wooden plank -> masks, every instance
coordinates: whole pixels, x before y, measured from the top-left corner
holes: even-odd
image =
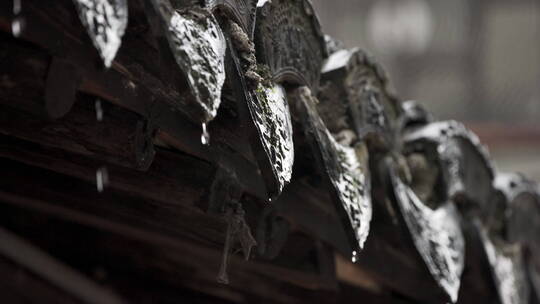
[[[0,133],[16,137],[50,147],[60,147],[64,150],[92,158],[105,164],[109,163],[139,170],[147,170],[154,159],[155,151],[153,142],[154,128],[143,118],[136,114],[106,103],[99,102],[94,106],[95,99],[88,96],[80,95],[75,105],[68,114],[57,120],[42,119],[8,107],[0,106]],[[103,111],[104,115],[101,121],[96,119],[96,112],[94,107],[99,107],[98,111]]]
[[[49,282],[80,300],[89,303],[106,303],[110,304],[125,303],[122,299],[110,291],[100,286],[86,277],[68,267],[19,237],[0,227],[0,254],[9,259],[13,260]]]
[[[73,26],[78,20],[74,10],[70,10],[72,4],[65,1],[56,2],[52,5],[44,5],[38,1],[28,1],[26,5],[25,18],[31,20],[22,38],[43,48],[49,53],[77,65],[82,72],[83,79],[80,90],[103,100],[117,104],[141,115],[160,128],[160,139],[165,141],[170,145],[190,154],[211,161],[219,160],[225,166],[233,167],[242,183],[251,191],[266,199],[266,191],[246,138],[240,136],[238,121],[229,115],[236,116],[234,108],[225,101],[219,116],[208,127],[213,140],[210,148],[203,146],[200,139],[201,126],[194,124],[188,113],[179,110],[185,110],[183,106],[188,94],[187,84],[175,78],[164,80],[162,74],[168,74],[162,69],[178,70],[174,64],[164,65],[159,62],[159,55],[153,45],[152,38],[144,17],[131,21],[128,30],[135,31],[126,33],[116,62],[111,70],[104,70],[95,64],[97,58],[94,50],[82,27]],[[9,8],[5,7],[0,12],[0,29],[9,32],[10,17]],[[134,11],[132,15],[141,16],[145,11]],[[130,9],[143,9],[137,5],[130,5]],[[1,39],[6,40],[13,39],[4,34]],[[59,17],[52,20],[49,16]]]
[[[0,257],[0,297],[4,303],[10,303],[14,304],[23,303],[42,303],[46,301],[62,304],[73,304],[81,302],[52,285],[47,281],[37,276],[21,266],[3,257]]]
[[[113,165],[107,165],[109,176],[108,187],[122,191],[137,197],[155,200],[173,205],[177,204],[194,205],[204,196],[212,181],[215,170],[213,166],[206,162],[196,158],[182,154],[173,153],[163,149],[157,149],[156,160],[148,171],[143,172]],[[104,163],[93,159],[67,152],[61,149],[47,147],[6,136],[0,135],[0,157],[17,160],[28,165],[43,168],[85,181],[95,189],[96,177],[96,172]]]
[[[324,299],[330,296],[324,282],[319,277],[265,264],[242,261],[238,258],[232,258],[230,268],[231,286],[225,287],[215,281],[219,261],[220,251],[211,249],[196,242],[190,242],[184,239],[155,233],[147,230],[61,207],[57,207],[41,201],[27,198],[1,191],[2,211],[1,220],[9,227],[33,241],[76,268],[103,266],[108,272],[112,285],[140,280],[156,280],[171,288],[183,286],[206,293],[235,300],[255,297],[267,302],[295,303],[300,299]],[[113,276],[130,271],[134,277],[130,279],[119,277],[114,283]],[[87,254],[90,248],[93,254]]]

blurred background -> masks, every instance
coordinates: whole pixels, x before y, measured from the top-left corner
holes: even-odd
[[[455,119],[463,122],[477,133],[489,149],[498,169],[502,171],[519,171],[540,182],[540,0],[312,0],[325,33],[343,42],[346,47],[361,47],[376,58],[386,69],[399,96],[404,100],[413,99],[420,101],[439,119]]]

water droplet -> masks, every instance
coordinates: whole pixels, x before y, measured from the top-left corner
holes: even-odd
[[[100,99],[96,100],[95,105],[96,117],[97,121],[101,122],[103,119],[103,111],[101,103]]]
[[[14,18],[11,25],[13,37],[19,37],[24,29],[24,25],[25,21],[24,20],[20,15],[22,9],[21,0],[13,0],[13,12]]]
[[[355,251],[352,252],[352,257],[351,259],[352,263],[356,263],[357,261],[357,252]]]
[[[18,15],[21,11],[22,6],[21,4],[21,0],[13,0],[13,13],[14,15]]]
[[[129,80],[124,80],[124,87],[128,89],[134,90],[136,88],[136,84],[133,81]]]
[[[96,184],[97,190],[100,194],[101,193],[103,192],[105,187],[108,183],[109,179],[108,178],[108,171],[106,167],[100,167],[96,172]]]
[[[24,19],[21,17],[15,17],[11,25],[12,27],[12,33],[14,37],[20,37],[21,34],[24,28]]]
[[[207,128],[206,123],[202,123],[202,128],[201,143],[204,145],[209,145],[210,141],[210,136],[207,130]]]

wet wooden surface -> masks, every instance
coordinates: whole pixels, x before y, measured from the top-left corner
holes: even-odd
[[[130,23],[117,59],[109,71],[99,66],[98,56],[77,19],[71,0],[53,2],[24,1],[24,13],[29,22],[20,40],[10,36],[11,3],[3,2],[0,8],[0,227],[32,246],[26,249],[63,265],[58,271],[69,271],[97,286],[89,301],[59,282],[55,284],[23,262],[10,259],[0,251],[0,288],[0,297],[10,303],[70,303],[83,301],[99,303],[99,293],[111,293],[123,301],[137,303],[230,303],[344,303],[354,301],[370,303],[440,303],[445,299],[416,251],[402,220],[395,215],[382,195],[374,195],[374,216],[366,247],[359,255],[357,264],[349,262],[351,247],[320,169],[316,166],[301,132],[295,130],[297,153],[293,181],[276,201],[269,204],[265,181],[253,152],[252,134],[245,134],[245,109],[235,104],[234,88],[226,87],[219,115],[209,126],[211,146],[201,145],[201,127],[192,118],[186,81],[160,47],[145,16],[142,1],[130,1]],[[233,255],[228,266],[230,285],[216,283],[228,225],[223,215],[210,209],[225,203],[211,194],[227,169],[234,171],[234,177],[244,190],[242,194],[247,223],[264,252],[255,251],[247,262],[239,254]],[[467,247],[467,261],[459,303],[498,303],[486,272],[488,267],[479,248]],[[76,67],[65,93],[49,75],[58,60]],[[335,258],[342,257],[339,266],[353,270],[349,275],[362,277],[361,284],[349,285],[347,275],[337,271]],[[96,171],[106,167],[109,178],[102,193],[96,190]],[[47,106],[51,99],[60,101],[59,109],[70,109],[55,119],[50,118]],[[99,99],[104,119],[96,120],[96,103]],[[72,98],[70,93],[75,85],[77,92]]]

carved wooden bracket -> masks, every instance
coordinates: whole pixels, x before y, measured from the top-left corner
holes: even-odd
[[[106,68],[110,67],[122,42],[122,38],[126,29],[128,21],[128,7],[127,0],[73,0],[75,5],[80,19],[87,31]]]
[[[398,118],[400,114],[399,102],[394,96],[387,77],[381,66],[359,48],[349,50],[343,49],[332,54],[325,62],[322,68],[321,85],[319,96],[321,101],[339,99],[333,102],[346,101],[341,106],[337,107],[327,102],[330,107],[321,109],[322,115],[339,115],[341,120],[346,119],[348,124],[357,134],[358,138],[365,138],[371,150],[376,149],[391,150],[398,140],[397,133],[399,127]],[[332,117],[326,117],[325,121],[332,122],[330,129],[337,128],[333,124],[342,122],[338,119],[332,119]],[[348,113],[340,113],[339,109],[346,109]]]
[[[387,189],[394,193],[390,196],[398,207],[411,235],[416,248],[424,261],[429,271],[437,283],[446,293],[451,302],[456,303],[461,283],[461,277],[465,263],[465,240],[460,226],[461,218],[455,206],[449,201],[444,201],[434,208],[422,201],[419,197],[402,179],[398,174],[396,168],[389,167],[389,177],[391,181],[391,189]]]
[[[494,170],[487,151],[481,144],[477,136],[460,123],[453,121],[445,121],[431,123],[421,127],[412,128],[405,131],[404,136],[406,154],[421,152],[427,155],[436,155],[436,161],[442,173],[442,179],[439,186],[443,188],[443,200],[450,199],[457,203],[459,207],[469,211],[479,211],[486,210],[485,205],[489,203],[494,193],[492,183],[494,175]]]
[[[324,59],[328,56],[325,41],[317,18],[310,2],[306,0],[273,0],[271,1],[259,1],[257,5],[257,14],[254,38],[258,59],[269,67],[275,82],[279,83],[288,82],[297,85],[308,85],[313,91],[317,91],[321,66]]]
[[[247,33],[249,38],[253,40],[253,34],[255,23],[256,10],[257,0],[205,0],[205,6],[213,11],[219,10],[241,26],[244,32]]]
[[[362,248],[368,236],[372,216],[370,176],[368,166],[368,153],[364,142],[358,142],[352,147],[339,143],[328,130],[316,109],[316,99],[307,87],[301,87],[292,93],[299,118],[303,122],[304,131],[315,155],[333,190],[337,210],[341,217],[353,249],[351,256],[352,260],[356,261],[356,256]]]
[[[540,216],[540,191],[537,183],[518,173],[498,173],[495,179],[495,187],[500,194],[503,202],[498,209],[488,212],[491,216],[488,221],[487,228],[492,238],[499,238],[498,242],[494,244],[494,251],[501,251],[497,255],[508,255],[507,251],[518,250],[514,255],[512,263],[517,272],[517,279],[507,275],[496,280],[502,282],[514,279],[517,284],[527,285],[527,282],[519,282],[521,272],[527,272],[530,284],[539,298],[540,294],[540,224],[537,220]],[[525,287],[515,288],[517,299],[526,300]],[[509,297],[501,292],[501,296]],[[519,260],[524,258],[524,262]],[[521,267],[526,269],[516,269]],[[524,256],[515,256],[519,254]]]

